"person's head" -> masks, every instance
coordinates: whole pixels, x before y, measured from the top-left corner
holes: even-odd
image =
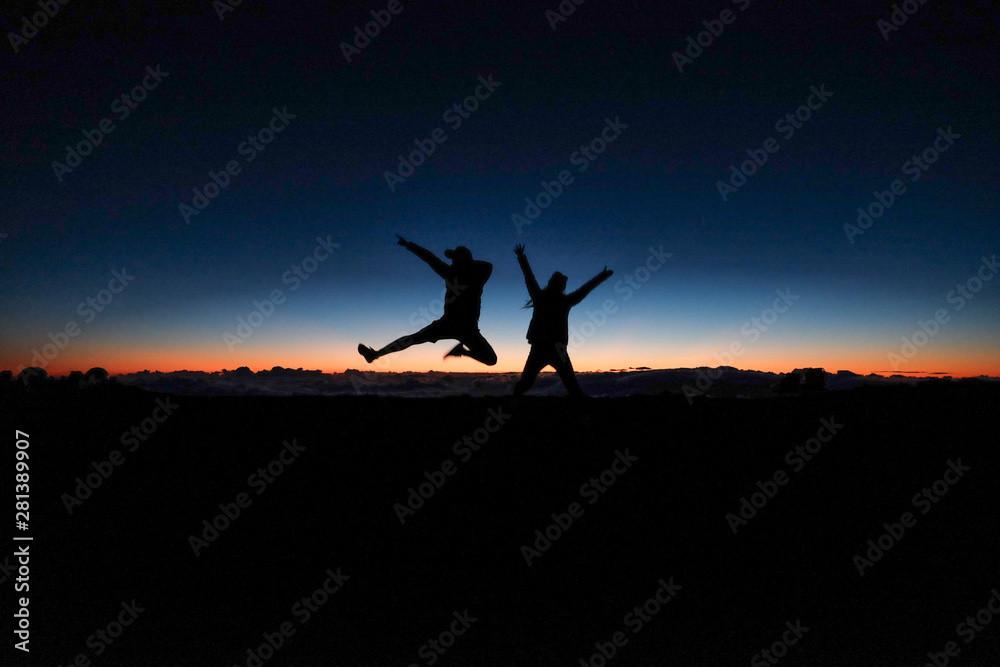
[[[445,251],[445,257],[451,259],[453,265],[464,263],[471,263],[473,259],[471,251],[466,246],[458,246],[454,249],[449,249]]]
[[[563,294],[567,284],[567,277],[559,272],[554,272],[550,278],[547,285],[542,291],[545,295],[550,297],[554,294]],[[535,304],[533,299],[529,299],[523,308],[533,308]]]
[[[565,291],[568,278],[560,272],[554,272],[550,278],[546,289],[555,291],[560,293]]]

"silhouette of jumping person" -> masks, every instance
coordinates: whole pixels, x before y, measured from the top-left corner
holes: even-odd
[[[442,317],[413,334],[401,337],[377,351],[362,344],[357,349],[369,363],[382,356],[403,350],[413,345],[445,339],[453,339],[460,342],[443,356],[467,356],[489,366],[495,365],[497,361],[496,353],[479,331],[478,325],[483,287],[492,273],[492,266],[489,262],[474,260],[468,248],[461,246],[444,251],[445,256],[453,261],[449,266],[428,250],[397,235],[398,244],[409,250],[423,260],[439,275],[445,280],[446,290]]]
[[[597,286],[614,273],[606,268],[599,274],[572,293],[566,294],[567,277],[559,272],[553,273],[546,287],[540,289],[524,253],[524,246],[519,244],[514,248],[525,279],[530,298],[525,307],[533,307],[534,311],[527,333],[527,340],[532,346],[522,374],[513,391],[515,396],[522,394],[533,385],[539,373],[545,366],[550,365],[556,370],[568,392],[575,396],[583,396],[567,353],[568,333],[568,318],[570,309],[579,303]]]

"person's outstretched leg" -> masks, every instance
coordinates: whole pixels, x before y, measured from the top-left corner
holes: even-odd
[[[517,396],[531,388],[541,370],[548,363],[533,345],[526,362],[524,369],[520,378],[515,385],[512,393]]]
[[[558,360],[553,364],[566,389],[570,395],[580,397],[585,395],[578,383],[570,360],[565,350],[561,350],[558,356]]]
[[[435,342],[442,338],[439,331],[439,323],[436,321],[416,332],[399,338],[380,349],[376,351],[369,347],[359,344],[358,350],[365,358],[368,363],[372,363],[376,359],[382,356],[406,349],[411,346],[427,342]]]

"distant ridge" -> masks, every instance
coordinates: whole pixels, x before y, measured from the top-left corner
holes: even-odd
[[[515,372],[372,372],[350,369],[342,373],[324,373],[319,370],[293,369],[276,366],[269,370],[253,371],[246,367],[212,372],[183,370],[167,372],[145,371],[115,376],[111,381],[145,390],[179,394],[209,395],[300,396],[370,395],[422,397],[509,395],[519,374]],[[699,397],[751,398],[848,389],[863,385],[887,385],[961,381],[950,377],[913,378],[898,374],[888,377],[872,374],[863,376],[844,369],[832,373],[820,368],[800,368],[787,373],[775,373],[723,366],[671,369],[651,369],[643,368],[578,373],[583,390],[595,397],[616,397],[636,395],[681,395],[693,400]],[[21,375],[25,386],[49,382],[69,382],[93,384],[106,381],[97,368],[85,376],[76,372],[61,380],[46,377],[45,373],[26,369]],[[562,383],[554,373],[544,373],[529,395],[563,395]],[[8,371],[3,371],[0,380],[19,381]]]

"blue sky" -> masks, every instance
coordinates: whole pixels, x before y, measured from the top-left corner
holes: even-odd
[[[83,330],[45,363],[52,373],[98,365],[117,371],[299,366],[337,370],[365,364],[355,350],[358,342],[379,346],[411,328],[412,316],[440,296],[443,284],[422,262],[395,244],[397,233],[438,253],[461,243],[496,266],[484,293],[481,329],[499,353],[499,370],[520,370],[526,355],[527,297],[512,247],[523,242],[541,280],[557,269],[568,275],[571,290],[607,266],[617,272],[571,315],[577,328],[608,298],[619,308],[573,355],[577,368],[716,365],[715,355],[735,341],[750,342],[739,330],[787,288],[802,296],[733,365],[777,372],[808,365],[844,366],[860,372],[886,370],[892,353],[940,308],[951,318],[899,371],[1000,374],[996,337],[1000,291],[989,280],[960,311],[946,297],[996,253],[997,101],[995,19],[972,2],[924,7],[886,41],[875,23],[891,9],[753,2],[663,8],[637,3],[584,3],[553,31],[545,19],[546,5],[475,4],[409,4],[348,64],[337,46],[383,7],[356,3],[337,10],[246,3],[220,20],[208,3],[179,4],[166,11],[68,5],[15,54],[8,52],[6,209],[0,253],[6,269],[0,304],[9,315],[1,323],[5,368],[23,366],[72,320]],[[681,73],[671,56],[728,7],[736,19]],[[276,288],[287,298],[250,337],[230,351],[223,337]],[[440,127],[448,136],[412,175],[390,191],[384,174]],[[241,171],[188,225],[178,208],[232,160]],[[114,131],[60,181],[52,166],[106,118],[115,120]],[[779,147],[725,202],[717,184],[771,136]],[[870,228],[850,239],[843,228],[898,178],[907,188]],[[565,169],[574,180],[531,224],[518,229],[511,218]],[[137,276],[92,322],[83,323],[76,306],[99,293],[123,266]],[[396,354],[386,370],[441,369],[445,342]],[[615,286],[645,263],[651,245],[673,255],[628,301]],[[341,244],[295,291],[283,274],[313,252],[319,236]],[[121,120],[111,106],[158,64],[168,74]],[[933,146],[940,127],[960,136],[913,182],[902,165]],[[583,172],[570,156],[599,137],[609,118],[627,126]],[[823,86],[832,93],[788,139],[775,125]],[[276,108],[294,116],[250,162],[240,144],[267,126]],[[481,76],[500,83],[455,130],[443,114],[476,92]],[[4,29],[16,29],[22,15],[10,9]],[[455,370],[476,370],[475,362],[449,360]]]

